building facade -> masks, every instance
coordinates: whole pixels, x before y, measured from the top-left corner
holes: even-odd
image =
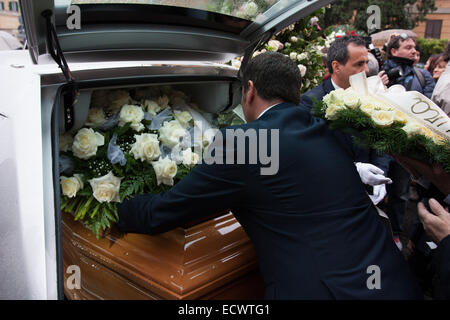
[[[428,14],[426,17],[427,21],[421,23],[412,31],[416,32],[419,37],[429,38],[444,39],[450,39],[450,0],[436,0],[436,6],[438,9],[432,13]]]
[[[15,36],[19,34],[18,28],[20,24],[20,9],[19,2],[17,1],[4,0],[0,0],[0,30],[6,31]]]

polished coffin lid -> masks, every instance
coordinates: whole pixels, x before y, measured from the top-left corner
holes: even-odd
[[[253,279],[252,288],[247,288],[248,294],[235,292],[229,297],[234,299],[241,298],[259,299],[263,297],[263,284],[258,272],[256,254],[254,248],[244,230],[231,213],[188,227],[180,227],[165,233],[153,236],[134,234],[121,234],[114,226],[109,234],[97,240],[90,230],[81,223],[73,220],[72,214],[63,213],[63,237],[64,267],[65,271],[70,265],[78,265],[81,269],[81,290],[69,290],[65,281],[66,295],[73,299],[85,298],[116,299],[196,299],[213,296],[235,281],[248,282],[246,278]]]
[[[45,20],[41,13],[49,9],[54,13],[53,18],[61,48],[64,53],[75,53],[88,59],[91,52],[104,52],[105,58],[110,52],[126,51],[125,59],[132,60],[135,54],[141,56],[144,51],[148,60],[164,58],[170,60],[190,59],[195,60],[225,62],[236,56],[242,55],[261,41],[266,41],[274,34],[317,9],[328,4],[333,0],[281,0],[267,1],[272,4],[252,20],[212,11],[211,7],[214,3],[227,1],[208,0],[174,1],[138,0],[133,1],[119,0],[73,0],[20,0],[29,49],[34,63],[39,63],[41,56],[47,53],[46,40],[47,32]],[[68,19],[78,12],[70,10],[71,5],[78,5],[80,17],[80,29],[68,29]]]

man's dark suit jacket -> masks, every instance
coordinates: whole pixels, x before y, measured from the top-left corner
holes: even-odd
[[[402,256],[380,220],[364,188],[351,157],[338,144],[334,135],[323,120],[311,116],[306,108],[285,102],[270,109],[257,120],[247,124],[230,128],[255,129],[279,129],[279,169],[276,175],[260,175],[261,164],[200,164],[168,192],[152,195],[141,195],[119,205],[119,229],[124,232],[151,234],[164,232],[192,220],[230,209],[241,224],[254,244],[265,283],[265,298],[270,299],[413,299],[422,298]],[[380,289],[368,289],[376,276],[372,268],[379,268]]]
[[[360,148],[354,144],[353,140],[349,134],[340,131],[336,131],[336,135],[344,147],[348,148],[352,151],[355,162],[359,162],[370,163],[378,167],[384,171],[387,176],[389,168],[389,164],[392,160],[392,158],[386,155],[379,155],[372,149],[369,150]],[[324,96],[328,94],[335,89],[331,81],[331,76],[325,80],[318,86],[310,90],[302,95],[300,104],[306,107],[311,110],[313,106],[313,100],[310,98],[313,97],[320,101],[322,100]]]
[[[441,300],[450,300],[450,236],[446,236],[439,244],[434,254],[433,261],[433,267],[435,272],[434,287],[434,298]]]

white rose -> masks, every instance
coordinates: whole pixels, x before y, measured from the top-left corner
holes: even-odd
[[[306,79],[305,84],[305,88],[308,88],[309,87],[311,83],[309,79]]]
[[[287,48],[291,47],[291,43],[289,42],[287,42],[283,45]]]
[[[417,122],[413,120],[409,120],[402,128],[403,132],[404,130],[408,136],[414,135],[417,134],[421,134],[422,130],[422,125]]]
[[[337,104],[338,105],[329,105],[327,109],[326,108],[326,113],[325,115],[326,119],[331,120],[336,120],[337,118],[337,112],[346,109],[345,106]]]
[[[99,146],[104,146],[104,138],[101,134],[94,131],[93,129],[84,128],[79,130],[74,139],[72,147],[73,154],[77,157],[81,159],[88,159],[96,155]]]
[[[159,130],[159,139],[162,143],[168,147],[172,148],[177,145],[180,141],[180,137],[181,138],[185,135],[186,131],[177,120],[173,120],[169,122],[165,121],[163,125]]]
[[[198,154],[195,153],[189,148],[181,152],[182,160],[182,162],[185,166],[190,167],[192,167],[198,163],[199,159],[199,158]]]
[[[394,110],[394,120],[402,123],[407,123],[407,116],[401,112],[397,110]]]
[[[393,124],[394,120],[394,113],[393,111],[379,110],[374,110],[371,115],[372,120],[374,121],[377,126],[382,127],[387,127]]]
[[[102,177],[89,180],[91,186],[93,191],[93,195],[96,200],[101,203],[108,202],[120,202],[119,192],[120,188],[120,185],[122,178],[117,177],[116,178],[111,170],[108,174]]]
[[[244,4],[244,11],[247,16],[252,17],[256,16],[256,15],[258,12],[258,7],[256,3],[252,1],[251,1]]]
[[[298,41],[298,38],[294,36],[293,35],[290,39],[290,41],[295,43],[296,42]]]
[[[433,133],[431,137],[434,143],[439,144],[445,144],[446,139],[438,135]]]
[[[71,151],[73,142],[73,137],[69,134],[64,134],[59,136],[59,150],[63,152]]]
[[[62,176],[60,178],[60,182],[63,194],[64,195],[70,198],[71,198],[75,197],[78,191],[84,188],[84,186],[82,180],[82,176],[76,173],[73,177],[69,178]]]
[[[106,121],[105,113],[104,113],[103,109],[99,108],[91,108],[90,110],[89,108],[88,115],[86,125],[89,126],[99,126],[105,123]]]
[[[301,73],[301,76],[304,77],[306,73],[307,69],[306,66],[305,66],[301,64],[299,64],[298,67]]]
[[[312,25],[316,24],[319,20],[320,19],[316,16],[315,16],[311,18],[309,22],[310,25]]]
[[[283,49],[284,46],[283,45],[280,41],[276,40],[270,40],[268,43],[268,45],[274,49],[274,51],[277,51]]]
[[[415,135],[419,134],[431,139],[436,143],[441,143],[445,140],[444,139],[434,133],[430,130],[419,123],[413,120],[409,120],[404,127],[402,127],[403,131],[405,131],[409,137],[413,135]]]
[[[439,144],[443,144],[445,140],[445,139],[434,133],[434,132],[423,126],[422,125],[421,131],[420,133],[424,136],[432,140],[433,140],[434,143]]]
[[[343,97],[345,93],[344,89],[337,89],[324,96],[323,101],[327,106],[334,105],[339,105],[343,106]]]
[[[152,165],[154,169],[157,179],[157,184],[159,185],[162,183],[168,185],[173,186],[174,181],[173,180],[177,173],[177,167],[175,162],[171,160],[167,157],[164,158],[153,162],[152,161]]]
[[[358,94],[351,87],[347,89],[346,88],[343,98],[343,102],[346,107],[353,109],[357,107],[360,104],[361,100]]]
[[[174,110],[174,113],[175,117],[184,128],[188,127],[189,126],[189,122],[193,119],[191,115],[188,111],[184,111]]]
[[[153,116],[156,116],[158,112],[162,109],[157,102],[156,102],[152,100],[145,100],[144,102],[144,106],[148,113]]]
[[[304,52],[300,54],[297,57],[297,59],[298,61],[305,60],[309,59],[309,57],[308,53]]]
[[[294,61],[297,59],[297,53],[295,52],[291,52],[289,56],[290,59]]]
[[[368,115],[371,116],[372,114],[375,110],[375,106],[374,105],[369,103],[365,103],[366,104],[362,104],[360,107],[361,110]]]
[[[120,112],[119,121],[119,126],[123,126],[127,123],[131,123],[131,128],[137,132],[141,131],[145,128],[143,124],[141,122],[144,118],[144,112],[140,106],[130,105],[124,105],[121,110]]]
[[[160,151],[158,138],[156,134],[149,134],[145,133],[140,135],[135,135],[135,142],[132,146],[130,151],[133,155],[136,160],[147,161],[149,162],[154,160],[160,156]]]

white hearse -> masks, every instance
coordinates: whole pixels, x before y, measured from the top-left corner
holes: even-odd
[[[330,2],[325,0],[292,0],[266,1],[271,4],[253,20],[213,11],[219,3],[243,1],[125,1],[21,0],[20,4],[27,36],[29,51],[0,51],[0,243],[0,299],[64,299],[64,282],[62,220],[60,206],[59,159],[59,134],[66,132],[74,132],[82,126],[86,120],[92,93],[95,89],[132,88],[161,84],[174,84],[189,91],[200,108],[211,113],[217,113],[236,107],[240,101],[238,70],[225,64],[236,56],[245,56],[243,64],[275,33]]]

